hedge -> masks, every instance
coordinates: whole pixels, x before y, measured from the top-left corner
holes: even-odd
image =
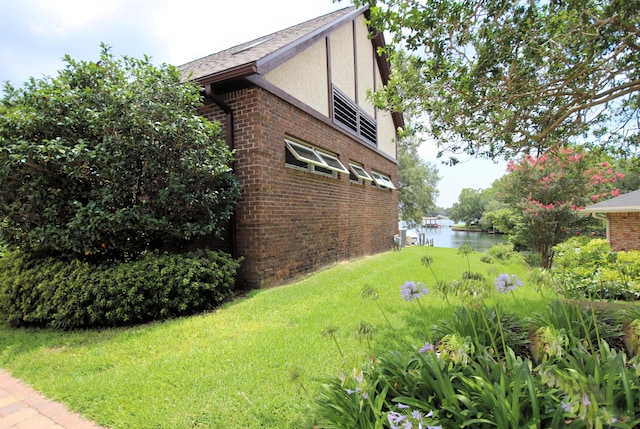
[[[97,263],[78,259],[64,260],[53,258],[38,258],[32,254],[17,252],[6,253],[0,260],[0,318],[11,326],[49,327],[59,329],[68,329],[130,325],[182,316],[213,309],[232,296],[239,262],[226,253],[207,250],[199,250],[183,254],[171,254],[164,252],[150,252],[138,260],[125,262]]]

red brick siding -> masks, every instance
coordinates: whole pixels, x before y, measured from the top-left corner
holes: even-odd
[[[628,213],[608,213],[610,241],[613,251],[640,250],[640,213],[632,212]]]
[[[250,88],[226,94],[222,99],[233,109],[235,125],[236,173],[243,186],[243,193],[236,210],[237,254],[245,259],[241,273],[241,283],[248,287],[273,286],[336,262],[388,250],[392,247],[392,238],[397,230],[397,192],[375,188],[371,184],[359,185],[351,183],[347,174],[333,178],[285,167],[285,136],[290,136],[337,154],[345,166],[351,160],[361,163],[368,170],[374,169],[387,174],[397,183],[397,165],[365,145],[298,109],[281,99],[259,88]],[[208,118],[222,120],[225,115],[214,105],[208,105],[202,112]]]

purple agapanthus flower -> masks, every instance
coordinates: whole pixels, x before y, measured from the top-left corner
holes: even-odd
[[[427,342],[420,348],[419,352],[421,353],[425,353],[429,351],[434,351],[435,349],[434,345],[432,343],[428,342]]]
[[[390,411],[392,412],[389,412],[387,417],[390,425],[392,429],[401,429],[400,424],[408,418],[404,415],[400,413],[394,411]]]
[[[494,283],[497,291],[503,293],[516,290],[518,286],[519,287],[523,285],[522,281],[514,274],[513,275],[505,274],[499,274]]]
[[[420,298],[425,295],[429,294],[429,290],[420,282],[406,281],[401,287],[401,295],[405,301],[412,301]]]
[[[420,429],[425,429],[424,423],[424,419],[432,417],[435,414],[431,411],[425,415],[421,410],[412,410],[410,406],[398,402],[398,409],[403,410],[411,411],[410,414],[406,414],[396,411],[390,411],[387,416],[391,429],[411,429],[415,428]],[[426,429],[442,429],[442,426],[431,426],[427,425]]]

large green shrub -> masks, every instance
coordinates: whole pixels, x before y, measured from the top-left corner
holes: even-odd
[[[93,255],[113,257],[135,254],[154,248],[168,248],[177,242],[218,232],[230,217],[240,191],[239,183],[228,167],[233,160],[229,148],[220,138],[220,124],[209,121],[197,113],[202,103],[201,87],[184,81],[179,71],[171,65],[152,66],[149,59],[114,58],[104,44],[98,61],[77,61],[65,56],[66,67],[54,78],[30,79],[20,90],[6,84],[4,97],[0,101],[0,219],[7,221],[0,230],[0,238],[13,248],[46,250],[53,254]]]
[[[184,254],[170,254],[158,251],[152,252],[137,260],[128,262],[94,263],[77,259],[63,260],[50,257],[40,258],[31,254],[12,252],[0,258],[0,313],[5,322],[13,326],[44,326],[62,329],[127,325],[185,315],[214,308],[232,295],[235,277],[239,263],[226,254],[207,250],[200,250]]]
[[[562,293],[571,298],[594,298],[601,299],[634,300],[640,299],[640,251],[629,251],[613,252],[608,242],[603,239],[573,238],[554,247],[555,256],[553,268],[553,278],[558,285]]]

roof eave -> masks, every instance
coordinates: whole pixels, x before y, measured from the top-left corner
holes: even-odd
[[[587,213],[623,213],[636,212],[640,212],[640,207],[617,207],[595,208],[588,208],[583,209],[582,212]]]
[[[356,17],[369,10],[369,6],[363,6],[350,12],[336,20],[317,29],[311,32],[297,40],[267,55],[256,62],[258,72],[263,75],[267,73],[290,59],[302,50],[314,44],[331,33],[337,28],[341,26],[345,23],[351,21]]]
[[[190,78],[190,80],[197,82],[203,85],[214,83],[218,83],[245,78],[258,73],[256,62],[251,62],[227,69],[208,75],[195,78]]]

